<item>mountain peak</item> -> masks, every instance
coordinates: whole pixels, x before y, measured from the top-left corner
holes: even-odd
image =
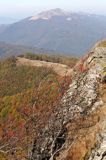
[[[67,12],[59,8],[55,8],[57,9],[53,9],[46,11],[42,12],[35,16],[30,17],[29,21],[30,20],[34,20],[41,19],[50,19],[55,16],[66,16],[70,14],[70,12]]]

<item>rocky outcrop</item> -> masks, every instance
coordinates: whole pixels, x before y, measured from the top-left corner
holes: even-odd
[[[104,111],[103,109],[104,115],[105,115],[102,121],[101,126],[103,127],[101,132],[100,133],[100,137],[99,135],[100,139],[100,143],[98,143],[99,145],[92,150],[89,160],[106,160],[106,114],[105,116],[106,113],[106,108],[105,110],[106,106],[106,84],[104,83],[102,87],[102,92],[101,90],[102,96],[102,97],[104,104]]]
[[[54,110],[49,120],[47,125],[41,130],[38,136],[33,145],[32,154],[31,159],[38,160],[84,160],[82,159],[97,160],[96,156],[100,155],[102,158],[98,160],[101,160],[105,157],[105,149],[103,150],[106,142],[105,128],[106,127],[105,122],[106,110],[105,89],[105,85],[106,59],[106,47],[100,47],[99,48],[97,44],[91,51],[90,53],[83,57],[75,67],[72,72],[72,82],[70,85],[68,90],[63,97],[60,103]],[[96,152],[97,148],[99,150]],[[102,135],[103,132],[104,138]]]

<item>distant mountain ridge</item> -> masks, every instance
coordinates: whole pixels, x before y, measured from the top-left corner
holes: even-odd
[[[89,50],[95,42],[106,37],[106,16],[102,16],[90,14],[79,13],[67,12],[63,10],[56,8],[58,9],[54,9],[40,13],[37,15],[26,18],[16,23],[10,25],[1,33],[0,34],[0,41],[3,41],[9,43],[15,43],[13,44],[32,46],[34,47],[43,48],[47,50],[54,50],[57,52],[61,52],[67,54],[81,55]]]
[[[58,54],[56,52],[48,50],[46,50],[34,47],[29,47],[21,45],[19,45],[9,44],[4,42],[0,42],[0,58],[2,58],[12,56],[16,56],[21,55],[27,53],[42,54]]]

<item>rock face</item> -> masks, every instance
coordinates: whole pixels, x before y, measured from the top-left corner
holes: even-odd
[[[97,150],[92,152],[91,156],[90,156],[89,160],[106,160],[106,129],[102,134],[103,138],[101,144]]]
[[[97,44],[86,56],[82,58],[72,71],[72,82],[69,87],[69,88],[63,97],[60,103],[54,110],[47,124],[42,130],[39,134],[33,145],[32,154],[31,153],[32,160],[81,160],[85,159],[94,160],[104,160],[106,153],[106,130],[105,132],[106,123],[105,119],[106,115],[106,85],[104,80],[106,75],[105,76],[106,70],[106,46],[101,47]]]

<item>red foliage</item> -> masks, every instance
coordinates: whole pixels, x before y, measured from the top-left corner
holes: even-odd
[[[82,73],[86,72],[88,70],[87,67],[85,67],[82,63],[77,67],[79,67],[79,71]]]
[[[8,130],[7,134],[9,138],[14,137],[15,134],[14,133],[12,130]]]
[[[22,128],[24,128],[25,124],[25,123],[22,119],[19,123],[19,127]]]

